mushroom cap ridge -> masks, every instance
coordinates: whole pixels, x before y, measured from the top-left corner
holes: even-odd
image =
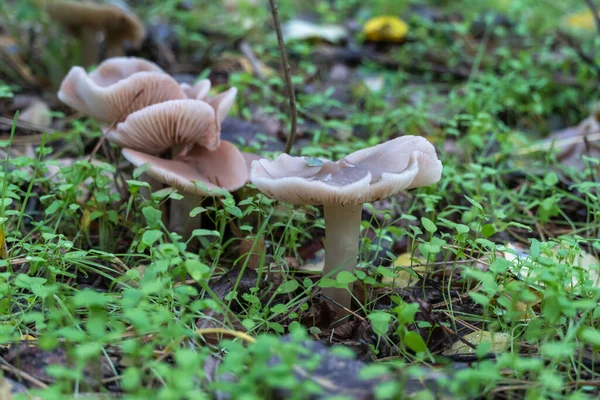
[[[442,164],[438,159],[433,146],[424,137],[404,136],[351,154],[336,163],[325,160],[322,166],[308,166],[304,157],[291,157],[283,153],[273,161],[266,159],[254,161],[251,168],[250,179],[257,188],[271,198],[298,205],[309,204],[356,204],[374,201],[386,198],[402,190],[433,184],[441,178]]]
[[[100,86],[80,67],[73,67],[69,72],[61,84],[58,94],[59,99],[76,110],[84,113],[102,122],[111,123],[115,121],[121,122],[131,113],[150,105],[170,100],[183,99],[187,97],[176,81],[168,75],[160,72],[137,72],[128,77],[108,86]]]

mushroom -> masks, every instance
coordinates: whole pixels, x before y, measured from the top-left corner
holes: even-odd
[[[122,147],[130,148],[150,154],[159,154],[173,147],[173,152],[185,156],[193,145],[200,145],[214,151],[219,144],[220,126],[232,105],[237,93],[236,87],[231,89],[205,101],[188,99],[167,101],[146,107],[131,114],[113,130],[107,133],[107,139],[116,143]]]
[[[103,32],[106,44],[108,57],[123,55],[123,41],[130,41],[136,45],[140,43],[144,36],[144,26],[136,16],[116,5],[104,5],[89,3],[80,3],[68,1],[50,1],[46,6],[46,12],[52,19],[58,22],[81,41],[84,66],[94,65],[98,59],[98,53],[97,32]]]
[[[198,145],[192,146],[185,156],[180,154],[175,156],[170,160],[154,156],[125,147],[122,152],[125,158],[137,167],[145,164],[149,165],[145,173],[158,180],[176,189],[186,193],[182,202],[175,204],[171,203],[169,226],[170,230],[178,232],[185,238],[189,238],[193,230],[199,226],[189,218],[190,211],[198,205],[205,196],[215,194],[210,191],[216,188],[222,188],[228,191],[236,190],[245,185],[248,179],[248,171],[245,158],[232,142],[222,141],[214,150]]]
[[[108,123],[124,121],[127,115],[150,105],[170,100],[187,99],[186,94],[177,82],[168,74],[154,70],[149,70],[147,65],[143,66],[141,71],[132,73],[130,68],[126,74],[121,69],[118,73],[115,60],[111,60],[106,67],[103,63],[96,72],[89,74],[81,67],[76,66],[71,69],[61,84],[58,94],[60,100],[71,107],[92,117],[101,122]]]
[[[274,199],[297,205],[323,205],[326,231],[324,274],[335,277],[341,271],[352,272],[357,265],[362,204],[386,198],[402,190],[433,184],[441,178],[442,164],[438,159],[434,148],[425,138],[412,136],[403,136],[378,145],[355,152],[336,162],[302,157],[291,157],[285,154],[278,156],[274,161],[263,159],[252,162],[250,180],[261,192]],[[341,306],[350,309],[351,303],[351,291],[335,288],[325,288],[323,292]]]

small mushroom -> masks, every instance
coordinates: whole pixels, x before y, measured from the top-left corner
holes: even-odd
[[[190,211],[199,204],[204,197],[210,194],[211,189],[222,188],[229,191],[234,191],[245,185],[248,179],[248,171],[245,158],[241,152],[232,143],[222,140],[216,149],[210,150],[203,146],[195,145],[189,150],[185,156],[177,155],[170,160],[154,156],[138,151],[126,148],[122,152],[126,159],[137,167],[147,163],[149,166],[145,173],[158,180],[176,189],[186,193],[183,200],[177,204],[171,203],[169,226],[171,230],[182,234],[184,238],[188,238],[197,226],[189,216]],[[205,184],[207,191],[198,183]]]
[[[187,99],[186,95],[178,83],[170,76],[162,72],[148,71],[145,65],[141,71],[125,74],[122,69],[118,73],[114,60],[110,60],[110,64],[105,67],[103,63],[99,68],[100,72],[89,74],[81,67],[73,66],[61,84],[58,94],[59,99],[76,110],[84,113],[103,123],[121,122],[131,113],[153,104],[159,103],[170,100]]]
[[[144,27],[140,20],[134,15],[119,6],[88,3],[80,3],[68,1],[50,1],[46,6],[46,12],[51,18],[59,23],[73,35],[81,41],[84,66],[90,66],[97,62],[99,52],[97,38],[99,32],[103,33],[105,39],[108,57],[119,56],[123,55],[123,42],[129,41],[138,46],[145,34]]]
[[[434,148],[424,137],[404,136],[378,145],[355,152],[336,162],[302,157],[291,157],[283,153],[273,161],[265,159],[252,162],[250,180],[261,192],[274,199],[297,205],[323,205],[326,231],[324,274],[335,276],[342,271],[353,272],[357,263],[359,248],[359,239],[362,204],[386,198],[402,190],[433,184],[441,178],[442,164],[438,159]],[[351,295],[350,291],[327,287],[323,292],[345,308],[350,309],[351,303]]]

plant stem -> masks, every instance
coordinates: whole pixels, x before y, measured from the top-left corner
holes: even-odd
[[[324,205],[324,214],[326,230],[325,255],[325,262],[324,273],[327,274],[336,271],[330,278],[334,279],[340,271],[353,272],[357,264],[359,249],[359,239],[362,204],[352,204],[344,206],[338,205]],[[324,288],[323,293],[345,307],[351,310],[351,294],[352,286],[350,283],[349,291],[344,289],[334,288]]]
[[[290,132],[284,152],[289,155],[295,141],[297,129],[297,111],[295,94],[292,82],[290,67],[288,60],[278,14],[278,9],[275,0],[269,0],[270,4],[275,27],[278,43],[280,49],[281,61],[284,72],[286,83],[287,92],[290,105],[291,123]]]

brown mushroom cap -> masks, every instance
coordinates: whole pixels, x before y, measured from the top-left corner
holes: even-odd
[[[183,99],[187,97],[176,81],[168,75],[160,72],[137,72],[112,84],[109,80],[101,80],[97,82],[80,67],[73,67],[63,81],[58,94],[60,100],[71,107],[92,117],[101,122],[110,123],[116,121],[123,121],[127,115],[150,105],[170,100]],[[102,86],[103,83],[110,83],[106,86]]]
[[[104,31],[107,35],[116,35],[125,40],[138,44],[144,37],[144,27],[140,20],[134,15],[115,5],[105,5],[89,3],[82,3],[67,1],[50,1],[46,6],[46,12],[52,19],[58,22],[70,30],[76,32],[82,30]]]
[[[219,144],[220,133],[217,127],[215,119],[215,110],[206,102],[195,100],[172,100],[148,106],[129,115],[125,121],[117,125],[116,129],[107,132],[107,139],[116,143],[121,147],[133,149],[150,154],[159,154],[176,145],[183,145],[189,147],[196,145],[202,146],[210,150],[215,150]]]
[[[130,149],[123,149],[122,153],[126,159],[136,166],[140,166],[144,164],[150,164],[146,172],[150,176],[179,190],[190,193],[201,195],[210,195],[207,191],[195,182],[201,182],[210,190],[218,187],[232,191],[244,186],[248,179],[248,173],[244,156],[234,145],[223,140],[213,152],[201,146],[194,146],[185,157],[176,157],[172,160],[163,159]]]
[[[252,162],[250,178],[257,188],[271,198],[298,205],[307,204],[357,204],[379,200],[390,196],[402,190],[433,184],[441,178],[442,164],[438,159],[434,148],[424,137],[404,136],[351,154],[336,163],[326,160],[309,160],[303,157],[291,157],[283,153],[273,161],[265,159]]]

